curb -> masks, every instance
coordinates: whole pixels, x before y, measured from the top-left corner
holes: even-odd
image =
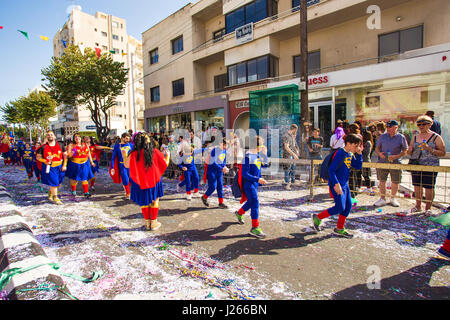
[[[0,292],[0,300],[68,300],[67,296],[58,290],[38,290],[32,290],[41,286],[50,287],[64,287],[65,285],[63,280],[54,269],[49,266],[50,261],[28,225],[9,194],[4,187],[0,185],[0,274],[14,268],[26,268],[41,265],[41,266],[13,276]]]

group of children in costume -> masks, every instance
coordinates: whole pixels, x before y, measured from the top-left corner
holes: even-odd
[[[170,154],[167,150],[159,151],[157,142],[147,133],[139,132],[132,137],[127,133],[123,134],[120,142],[114,146],[109,172],[114,182],[123,184],[126,197],[139,205],[145,220],[146,230],[158,230],[162,225],[157,220],[159,209],[159,199],[164,196],[162,177],[169,164]],[[35,171],[37,178],[41,177],[42,183],[50,186],[49,200],[57,204],[62,204],[57,195],[57,189],[61,184],[65,175],[69,177],[73,194],[76,195],[76,186],[81,180],[85,196],[90,198],[89,187],[89,180],[93,188],[101,150],[108,148],[92,144],[88,136],[83,140],[79,134],[74,135],[73,143],[68,146],[67,150],[56,142],[53,132],[47,133],[47,142],[41,146],[37,144],[32,148],[26,143],[23,154],[23,162],[30,178]],[[223,189],[223,175],[228,173],[227,162],[227,143],[224,139],[219,145],[208,149],[195,150],[188,144],[183,145],[179,153],[178,165],[183,174],[182,184],[186,189],[187,200],[191,200],[192,190],[195,197],[200,197],[204,205],[209,207],[208,198],[217,191],[219,208],[229,208],[224,202]],[[351,168],[361,169],[363,162],[362,153],[363,149],[361,136],[349,134],[345,136],[345,146],[335,151],[326,164],[329,176],[328,185],[335,205],[319,214],[312,214],[312,226],[317,233],[322,231],[321,225],[323,220],[333,215],[340,215],[334,233],[339,236],[349,238],[354,237],[344,226],[353,206],[348,182]],[[258,190],[259,186],[267,184],[261,173],[262,168],[269,166],[263,137],[255,136],[256,147],[247,151],[235,179],[241,193],[241,208],[234,213],[239,224],[244,224],[244,216],[247,211],[251,212],[251,229],[249,234],[258,238],[266,238],[259,224],[259,209]],[[206,150],[207,154],[205,166],[204,179],[208,186],[204,196],[199,196],[199,177],[195,164],[195,157]],[[450,260],[450,230],[446,240],[437,253]],[[0,149],[3,151],[4,138]]]

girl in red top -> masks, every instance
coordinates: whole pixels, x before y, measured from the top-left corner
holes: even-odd
[[[91,156],[95,165],[92,169],[94,177],[90,180],[90,184],[91,190],[95,192],[95,175],[99,170],[99,166],[100,158],[102,150],[114,150],[111,148],[107,147],[96,144],[94,138],[88,136],[84,136],[83,140],[84,142],[88,147],[90,151]]]

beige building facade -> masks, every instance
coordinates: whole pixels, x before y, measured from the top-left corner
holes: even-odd
[[[378,120],[397,119],[401,124],[401,129],[409,134],[413,131],[415,117],[432,109],[442,124],[450,124],[450,33],[443,30],[450,30],[450,2],[445,0],[375,0],[370,2],[362,0],[310,0],[308,4],[309,87],[310,117],[315,127],[319,127],[327,141],[338,119],[358,120],[365,124]],[[293,85],[299,86],[300,20],[297,0],[259,0],[253,1],[223,0],[201,0],[193,4],[189,4],[143,33],[145,110],[145,128],[150,131],[173,130],[179,127],[193,128],[195,121],[201,121],[204,127],[214,125],[232,129],[254,127],[260,119],[253,119],[249,93],[280,88]],[[296,103],[283,123],[279,123],[280,128],[298,120]],[[443,125],[442,135],[450,148],[448,125]],[[181,36],[183,40],[183,48],[179,51],[173,46]],[[183,79],[183,91],[178,89],[179,79]],[[205,111],[215,120],[204,119]],[[158,54],[157,61],[151,59],[156,50]]]
[[[144,103],[143,90],[143,84],[142,45],[141,41],[127,34],[126,20],[101,12],[91,15],[80,10],[73,10],[61,30],[57,32],[53,39],[54,56],[59,57],[63,54],[65,47],[71,44],[78,45],[82,52],[87,48],[100,48],[102,53],[109,52],[112,56],[114,61],[123,62],[125,68],[129,69],[128,81],[123,93],[117,98],[116,105],[109,110],[111,135],[118,135],[130,129],[138,130],[143,128],[143,107]],[[69,109],[63,105],[58,107],[58,121],[54,122],[52,126],[57,133],[58,138],[70,138],[74,132],[96,132],[95,124],[91,119],[90,112],[83,106]]]

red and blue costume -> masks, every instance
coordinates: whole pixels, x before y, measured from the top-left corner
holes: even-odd
[[[212,149],[212,150],[206,162],[205,169],[204,178],[204,182],[208,181],[208,188],[206,192],[203,196],[203,199],[206,200],[217,190],[219,204],[222,204],[224,199],[223,192],[223,170],[226,165],[226,149],[221,149],[220,147],[216,147]]]
[[[10,164],[11,158],[11,152],[10,154],[11,146],[10,141],[8,136],[5,135],[7,134],[3,134],[0,145],[0,152],[2,155],[4,160],[4,164],[6,165]]]
[[[268,160],[266,154],[247,152],[243,164],[238,173],[238,179],[240,188],[242,192],[241,204],[245,202],[245,203],[237,213],[242,216],[249,210],[251,210],[252,227],[256,229],[259,225],[259,206],[258,193],[259,181],[262,176],[261,172],[261,168],[267,167]]]
[[[345,222],[352,209],[352,205],[351,194],[348,182],[350,174],[350,168],[352,167],[358,170],[361,170],[363,162],[362,154],[353,155],[352,153],[348,153],[342,148],[335,152],[336,153],[328,168],[329,176],[329,188],[335,203],[335,206],[322,212],[317,216],[321,220],[330,216],[339,214],[339,217],[337,225],[337,229],[344,229]],[[339,183],[343,193],[342,195],[338,195],[334,189],[334,186]],[[344,165],[340,165],[343,161]]]
[[[152,166],[148,168],[145,167],[144,152],[142,149],[138,160],[138,151],[131,151],[129,163],[129,170],[131,186],[131,190],[130,199],[141,207],[145,220],[156,220],[158,215],[159,207],[158,199],[164,196],[162,180],[162,176],[167,168],[168,164],[160,150],[154,149]]]
[[[75,181],[81,181],[82,183],[83,191],[86,195],[89,191],[89,183],[88,181],[94,177],[91,164],[89,160],[89,147],[84,143],[80,145],[74,145],[72,149],[73,155],[68,161],[67,167],[66,176],[72,180],[71,185],[72,193],[76,190],[77,185]]]
[[[113,183],[119,184],[122,183],[126,192],[127,196],[130,195],[130,170],[124,166],[124,161],[122,153],[122,150],[126,152],[128,156],[132,149],[132,144],[128,143],[124,144],[115,144],[113,150],[109,173],[113,180]],[[114,169],[114,176],[111,172],[111,169]]]
[[[16,146],[14,146],[10,151],[10,157],[12,165],[19,165],[20,163],[20,152],[18,147]]]
[[[41,180],[41,174],[42,166],[42,162],[38,161],[37,162],[36,155],[38,152],[38,151],[42,146],[36,150],[34,146],[33,149],[33,170],[38,182]]]
[[[33,165],[34,151],[31,149],[25,149],[24,152],[23,159],[23,163],[29,178],[31,179],[33,175]]]
[[[186,193],[189,195],[193,189],[195,194],[199,192],[199,177],[197,169],[195,163],[195,156],[198,154],[202,154],[203,149],[193,150],[193,154],[189,155],[183,155],[180,159],[180,164],[177,166],[182,170],[185,166],[187,170],[183,172],[183,181],[179,185],[180,187],[185,186],[186,188]]]
[[[63,165],[65,148],[58,143],[55,144],[55,146],[51,146],[47,143],[37,150],[37,154],[40,154],[42,157],[41,164],[42,162],[41,177],[42,183],[49,186],[54,187],[59,187],[62,183],[66,174],[62,170]],[[50,168],[49,173],[47,173],[47,169],[48,165]],[[47,163],[51,158],[51,163],[49,166]]]

